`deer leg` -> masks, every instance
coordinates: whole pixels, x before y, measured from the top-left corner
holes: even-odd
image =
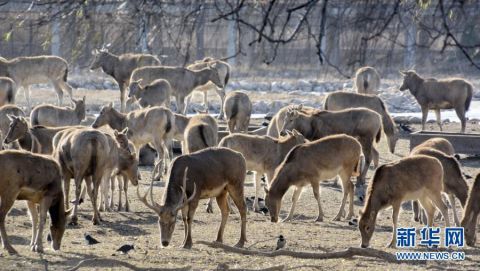
[[[72,98],[73,100],[73,96],[72,87],[67,83],[69,82],[65,81],[62,80],[57,83],[60,85],[60,86],[62,90],[67,92],[71,100]]]
[[[465,133],[466,125],[465,108],[461,107],[457,107],[456,109],[455,107],[455,111],[457,115],[461,122],[461,133]]]
[[[46,221],[47,216],[47,212],[52,202],[52,198],[50,197],[44,197],[41,201],[40,205],[40,209],[38,231],[36,235],[36,239],[34,244],[31,248],[32,251],[37,252],[43,252],[43,234],[44,228]]]
[[[428,115],[428,111],[429,111],[428,107],[423,106],[421,107],[422,115],[422,131],[426,130],[425,129],[425,125]]]
[[[30,93],[30,86],[25,86],[23,87],[24,91],[24,94],[27,104],[28,109],[31,110]]]
[[[66,209],[69,209],[69,199],[70,183],[71,179],[70,176],[64,176],[64,184],[62,188],[63,190],[65,201]]]
[[[422,196],[419,200],[424,210],[426,211],[427,215],[427,225],[428,227],[432,227],[433,224],[435,208],[430,200],[427,196]]]
[[[436,193],[432,191],[430,191],[426,193],[429,193],[430,195],[429,196],[433,203],[440,211],[445,219],[445,221],[446,227],[450,227],[450,224],[448,212],[448,208],[445,204],[442,199],[441,193]]]
[[[115,186],[116,176],[112,175],[107,181],[111,182],[110,183],[110,193],[109,206],[110,210],[113,210],[114,206],[114,200]],[[119,189],[119,204],[121,201],[121,190]],[[120,189],[120,182],[121,181],[117,180],[118,184],[118,185]]]
[[[365,158],[365,164],[363,169],[361,169],[360,174],[357,178],[357,181],[355,185],[356,190],[355,192],[359,200],[363,202],[365,197],[365,179],[371,162],[372,150],[372,145],[373,139],[368,138],[364,139],[360,140],[360,141]]]
[[[339,210],[336,216],[333,220],[336,221],[340,221],[343,216],[345,212],[345,206],[347,198],[347,197],[350,193],[350,184],[352,187],[352,191],[353,189],[353,185],[350,180],[350,175],[342,172],[340,177],[342,181],[343,195],[341,205]],[[353,215],[353,202],[349,202],[351,203],[349,207],[349,215]]]
[[[9,254],[17,254],[16,250],[13,248],[8,240],[8,237],[6,232],[5,223],[5,219],[8,212],[11,208],[12,207],[17,196],[15,195],[12,195],[8,196],[2,196],[1,200],[0,201],[0,233],[2,241],[3,248],[6,249]]]
[[[440,127],[440,131],[443,131],[442,124],[440,109],[436,109],[435,112],[436,116],[436,120],[439,127]]]
[[[374,168],[377,168],[379,164],[379,153],[373,145],[372,148],[372,155],[371,155],[373,162]]]
[[[311,183],[314,196],[317,201],[319,211],[318,212],[318,216],[316,220],[316,222],[322,222],[324,214],[321,206],[320,195],[320,186],[318,181],[313,181]]]
[[[207,204],[206,212],[209,213],[213,213],[213,198],[210,198]]]
[[[77,175],[74,179],[75,183],[75,200],[72,214],[70,218],[70,224],[73,225],[77,225],[78,223],[78,219],[77,214],[80,196],[81,190],[82,178],[83,180],[82,176]]]
[[[121,112],[124,113],[125,111],[126,104],[125,103],[125,82],[118,82],[119,87],[120,91],[120,96],[121,108]]]
[[[255,183],[255,197],[253,206],[253,210],[256,212],[258,212],[260,211],[259,202],[259,196],[261,188],[261,176],[263,176],[263,174],[264,173],[255,171],[253,174],[254,179]]]
[[[27,201],[27,206],[29,210],[30,216],[32,223],[32,238],[30,244],[31,248],[35,243],[37,233],[38,219],[38,214],[37,207],[35,203],[31,201]]]
[[[388,247],[393,248],[397,247],[396,246],[396,233],[398,222],[398,217],[400,209],[401,202],[399,201],[392,203],[392,214],[393,230],[392,239]]]
[[[58,82],[52,82],[54,89],[57,95],[57,105],[60,106],[62,105],[63,101],[63,91],[61,87]]]
[[[185,97],[180,95],[176,95],[177,111],[177,112],[181,114],[186,115],[187,111],[187,109],[185,105]]]
[[[203,94],[203,105],[206,111],[207,114],[208,112],[208,108],[209,110],[208,103],[208,95],[207,97],[208,91],[204,91],[202,92]]]
[[[228,126],[229,134],[231,134],[235,132],[236,121],[233,117],[233,119],[229,119],[228,122]]]
[[[157,153],[157,161],[154,167],[154,173],[156,169],[157,175],[158,176],[154,176],[154,179],[161,179],[163,175],[164,169],[163,170],[163,165],[165,157],[164,147],[161,141],[162,140],[156,140],[154,143],[154,148],[156,149]]]
[[[129,181],[126,176],[122,176],[123,178],[123,187],[125,198],[125,211],[128,212],[130,211],[129,207],[128,192],[128,185],[129,187],[128,181]]]
[[[223,89],[219,91],[217,91],[218,96],[219,96],[221,101],[219,115],[218,114],[218,119],[220,120],[224,119],[224,102],[225,98],[224,91]]]
[[[419,204],[417,200],[413,200],[412,202],[413,216],[414,221],[419,222],[420,222],[421,217],[420,216]]]
[[[187,208],[188,208],[187,220],[187,224],[188,228],[187,235],[185,238],[184,242],[183,247],[184,248],[190,249],[191,248],[193,244],[192,239],[192,235],[191,231],[193,219],[196,209],[198,205],[198,200],[197,202],[191,201],[193,202],[190,202]]]
[[[217,203],[221,212],[221,223],[218,232],[216,242],[223,243],[223,235],[225,227],[226,224],[228,219],[229,213],[229,206],[227,201],[228,193],[225,191],[216,197],[216,199]]]
[[[238,247],[243,247],[247,241],[246,234],[246,226],[247,220],[246,216],[247,212],[247,207],[245,202],[244,193],[244,186],[243,188],[244,183],[243,180],[235,182],[235,186],[231,185],[227,185],[227,189],[228,193],[239,211],[241,219],[241,232],[239,240],[235,246]]]
[[[299,198],[303,189],[302,187],[295,187],[294,194],[293,192],[292,199],[292,203],[288,216],[281,222],[285,222],[291,220],[293,217],[294,211]]]
[[[460,222],[457,214],[456,207],[455,199],[453,194],[448,194],[449,200],[452,207],[453,215],[454,215],[454,219],[456,226],[460,226]]]
[[[93,225],[99,225],[101,220],[100,213],[98,209],[97,201],[99,189],[102,181],[102,176],[95,176],[94,174],[93,179],[93,197],[91,198],[94,214],[92,219]]]

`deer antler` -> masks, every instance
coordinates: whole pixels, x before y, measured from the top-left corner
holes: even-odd
[[[140,194],[139,190],[139,186],[137,186],[137,195],[140,201],[144,203],[146,206],[154,211],[158,214],[159,214],[162,207],[162,206],[157,203],[153,200],[153,186],[154,176],[156,175],[152,175],[151,182],[150,186],[146,193],[145,193],[143,197]],[[150,197],[152,204],[150,204],[146,198],[149,191],[150,193]],[[155,174],[155,169],[154,172]]]
[[[176,210],[182,209],[185,205],[192,201],[196,194],[196,185],[194,182],[194,189],[191,196],[187,199],[186,190],[186,181],[187,177],[188,167],[186,167],[184,172],[183,183],[182,187],[179,188],[182,190],[182,196],[177,207],[176,206]]]

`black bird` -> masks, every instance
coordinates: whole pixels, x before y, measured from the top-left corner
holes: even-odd
[[[276,250],[282,249],[286,244],[286,240],[283,235],[281,235],[278,237]]]
[[[411,126],[410,126],[406,124],[400,123],[399,126],[400,129],[405,132],[410,133],[414,132],[414,131]]]
[[[121,253],[126,254],[131,250],[134,249],[134,245],[129,245],[127,244],[120,247],[120,248],[115,251],[123,252]]]
[[[92,245],[100,243],[99,241],[94,238],[90,235],[88,234],[84,234],[84,237],[86,241],[87,246],[88,245]]]

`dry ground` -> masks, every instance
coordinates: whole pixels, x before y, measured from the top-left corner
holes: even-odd
[[[31,237],[31,225],[24,202],[17,202],[7,218],[7,232],[13,245],[21,255],[11,257],[4,251],[0,249],[0,270],[65,270],[78,264],[81,260],[94,258],[99,259],[79,270],[102,269],[127,270],[129,265],[147,269],[176,268],[191,266],[195,270],[215,269],[219,264],[228,264],[229,268],[248,269],[257,269],[283,265],[289,270],[315,270],[319,269],[344,270],[362,269],[377,270],[415,270],[432,269],[477,270],[480,264],[480,250],[476,248],[465,248],[467,260],[460,262],[430,262],[424,265],[411,265],[406,263],[392,264],[379,260],[357,257],[353,259],[317,260],[300,260],[285,256],[273,258],[268,258],[227,253],[194,242],[215,240],[220,220],[220,212],[216,207],[214,214],[207,214],[202,203],[197,211],[193,227],[194,246],[190,251],[180,248],[183,238],[183,224],[178,220],[170,248],[159,248],[159,232],[156,215],[140,203],[135,194],[135,188],[130,187],[129,194],[132,212],[111,212],[103,213],[104,222],[99,226],[93,226],[91,222],[92,212],[90,201],[80,206],[79,226],[67,228],[60,251],[55,252],[48,248],[43,255],[30,252],[28,245]],[[246,247],[264,251],[271,251],[275,248],[277,235],[282,234],[289,240],[286,249],[294,251],[308,251],[321,252],[342,250],[351,246],[358,247],[360,243],[360,234],[356,226],[349,225],[347,221],[331,222],[341,201],[341,189],[332,186],[328,181],[322,187],[321,196],[326,222],[316,223],[317,207],[310,188],[305,189],[297,208],[296,217],[293,222],[272,224],[267,216],[252,212],[248,214],[247,234],[248,240]],[[393,253],[397,250],[384,248],[391,238],[391,208],[380,212],[376,230],[371,243],[372,247]],[[90,109],[96,111],[100,105],[118,97],[118,93],[109,91],[84,91],[80,90],[76,93],[88,93],[87,102]],[[380,141],[381,163],[394,160],[407,154],[409,150],[408,138],[399,139],[395,155],[387,151],[385,140]],[[240,228],[239,216],[235,214],[230,216],[225,233],[225,243],[231,245],[238,241]],[[473,176],[478,172],[479,163],[478,159],[462,159],[465,172]],[[412,211],[404,209],[400,215],[399,226],[421,226],[411,220]],[[143,179],[139,185],[143,192],[147,189],[150,178],[151,168],[140,168]],[[114,251],[126,242],[135,244],[136,250],[127,255],[122,255]],[[52,92],[40,91],[34,100],[54,101],[55,97]],[[83,240],[84,233],[89,233],[102,243],[88,247]],[[291,190],[285,197],[281,215],[285,216],[290,206]],[[163,183],[155,183],[155,195],[159,201],[163,190]],[[245,189],[247,196],[253,196],[254,190],[249,176]],[[446,124],[446,130],[455,131],[459,129],[458,124]],[[356,204],[355,210],[356,214],[362,207]],[[19,97],[18,102],[23,103],[23,97]],[[469,123],[468,128],[475,126]],[[369,179],[373,172],[369,171]],[[437,128],[431,124],[430,128]],[[443,225],[442,221],[436,224]]]

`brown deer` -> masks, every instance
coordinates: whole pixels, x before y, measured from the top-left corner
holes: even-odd
[[[231,134],[235,132],[240,132],[247,133],[251,115],[252,111],[252,104],[247,94],[243,92],[238,91],[234,91],[226,95],[224,107],[225,113],[225,117],[227,121],[229,132]]]
[[[192,237],[191,233],[193,218],[200,199],[215,197],[221,211],[222,218],[216,241],[222,243],[224,230],[229,214],[229,208],[226,196],[230,196],[239,210],[241,219],[241,230],[240,239],[235,246],[242,247],[246,241],[246,214],[247,210],[244,198],[244,182],[246,175],[246,167],[244,158],[240,153],[224,148],[209,148],[194,153],[180,156],[173,160],[170,167],[170,174],[163,197],[163,206],[154,201],[152,192],[153,180],[150,189],[150,204],[146,198],[149,191],[142,197],[137,189],[138,196],[142,202],[159,216],[159,222],[161,245],[166,248],[169,244],[175,227],[178,211],[182,211],[182,218],[185,229],[183,248],[192,248]]]
[[[265,203],[269,211],[272,222],[277,222],[281,207],[282,198],[291,186],[295,186],[295,190],[292,198],[292,205],[289,213],[287,217],[284,221],[289,220],[293,217],[295,207],[304,186],[311,184],[317,202],[319,211],[316,221],[320,222],[323,221],[323,212],[320,200],[320,182],[327,179],[333,178],[339,175],[342,181],[343,193],[342,202],[339,211],[334,220],[339,221],[344,214],[344,209],[346,201],[349,196],[349,210],[346,220],[350,219],[353,215],[353,185],[350,178],[360,174],[363,162],[361,145],[356,139],[350,136],[342,134],[329,136],[310,142],[298,145],[289,152],[281,164],[277,167],[269,188],[266,191]]]
[[[151,66],[160,65],[159,59],[155,56],[148,54],[132,54],[130,53],[118,55],[113,54],[104,49],[99,50],[95,49],[92,53],[94,57],[93,63],[91,64],[90,69],[93,70],[100,68],[107,74],[113,77],[119,86],[120,92],[121,112],[125,112],[125,91],[130,83],[130,78],[133,71],[137,68],[145,66]]]
[[[478,222],[478,216],[480,212],[480,199],[479,201],[480,193],[480,174],[477,174],[474,182],[470,189],[468,199],[466,205],[464,209],[463,217],[460,225],[464,228],[464,232],[465,240],[468,246],[475,246],[476,240],[476,226]]]
[[[83,119],[85,119],[86,110],[85,107],[85,95],[82,99],[78,100],[72,99],[74,106],[73,108],[69,107],[60,107],[48,104],[39,105],[34,108],[30,115],[31,126],[40,125],[54,127],[79,125]]]
[[[423,155],[417,155],[409,157],[403,158],[397,161],[382,165],[376,170],[373,178],[368,187],[367,198],[365,206],[359,221],[359,228],[362,240],[361,245],[362,249],[368,247],[375,228],[376,219],[379,211],[392,205],[393,211],[392,217],[393,223],[393,235],[389,247],[396,247],[396,234],[398,218],[401,202],[418,199],[427,213],[428,226],[432,227],[435,208],[436,206],[445,218],[446,226],[449,226],[448,208],[442,200],[441,192],[443,191],[443,167],[439,160],[435,158]]]
[[[354,81],[356,89],[359,94],[377,94],[380,86],[380,76],[376,69],[372,67],[367,66],[359,68],[356,72]]]
[[[63,97],[65,90],[69,95],[73,99],[72,88],[67,82],[68,70],[68,63],[63,58],[55,56],[43,55],[41,56],[23,57],[19,57],[7,60],[0,58],[0,76],[5,76],[11,78],[16,84],[18,88],[22,87],[24,90],[26,100],[28,108],[31,109],[30,94],[30,85],[42,83],[52,83],[56,92],[59,106],[62,105]]]
[[[445,79],[441,80],[431,79],[425,79],[421,77],[413,70],[399,72],[403,75],[403,82],[400,88],[400,91],[404,91],[408,89],[420,105],[422,112],[422,130],[425,130],[425,123],[428,116],[428,111],[432,109],[435,110],[437,122],[442,132],[442,125],[440,111],[442,109],[454,109],[461,122],[461,132],[464,133],[466,126],[466,119],[465,114],[469,109],[473,93],[473,86],[466,80],[458,78]]]
[[[5,218],[16,200],[26,200],[32,222],[32,237],[30,245],[32,251],[39,252],[43,252],[43,233],[48,211],[51,221],[50,232],[52,239],[52,248],[56,250],[60,249],[61,241],[65,230],[66,222],[66,218],[69,212],[65,212],[64,197],[62,190],[62,177],[60,168],[57,162],[49,157],[22,151],[8,150],[6,151],[0,151],[0,185],[3,189],[0,189],[0,231],[3,247],[10,254],[17,254],[16,250],[12,247],[8,239],[5,226]]]

